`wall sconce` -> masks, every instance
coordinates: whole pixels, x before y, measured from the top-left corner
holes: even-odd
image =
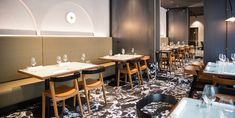
[[[235,17],[233,16],[233,12],[232,7],[231,0],[229,0],[229,4],[230,8],[231,17],[228,18],[224,21],[230,22],[234,22],[235,21]]]

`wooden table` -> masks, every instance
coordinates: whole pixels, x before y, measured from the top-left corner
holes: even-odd
[[[130,55],[126,54],[122,55],[120,54],[116,54],[118,55],[108,56],[104,56],[99,58],[99,59],[111,61],[115,62],[115,72],[116,75],[115,78],[116,81],[118,77],[117,78],[118,74],[118,63],[121,62],[125,62],[133,60],[142,58],[143,57],[145,56],[141,55]]]
[[[55,65],[39,66],[33,67],[29,67],[25,69],[19,69],[18,72],[24,74],[35,77],[39,79],[45,80],[45,90],[48,90],[49,88],[49,81],[50,77],[53,77],[62,75],[69,74],[86,69],[88,69],[93,68],[99,66],[97,65],[85,63],[75,62],[66,62],[68,63],[63,63]],[[48,99],[47,97],[47,111],[46,116],[49,116],[49,109],[50,105],[48,103],[50,103],[49,97]]]
[[[235,79],[235,64],[227,62],[222,63],[222,62],[215,63],[211,62],[208,62],[203,72],[207,74],[209,74],[218,76],[226,78],[230,78]]]

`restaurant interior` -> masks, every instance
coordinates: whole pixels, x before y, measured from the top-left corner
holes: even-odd
[[[75,118],[79,117],[98,118],[147,118],[235,118],[235,23],[235,0],[65,0],[0,0],[0,101],[0,118],[48,118],[52,117]]]

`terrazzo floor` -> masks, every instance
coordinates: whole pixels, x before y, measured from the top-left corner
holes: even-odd
[[[148,67],[150,68],[150,73],[152,78],[150,81],[144,80],[143,85],[138,86],[137,79],[135,79],[135,85],[133,91],[128,84],[120,86],[121,87],[111,86],[114,81],[106,81],[106,90],[107,104],[105,107],[103,98],[102,91],[98,89],[91,91],[91,107],[92,113],[87,113],[87,107],[84,100],[84,96],[82,93],[83,109],[84,113],[84,117],[89,118],[117,118],[121,117],[128,118],[133,118],[137,117],[136,112],[136,104],[139,100],[148,95],[158,93],[162,94],[171,95],[175,97],[179,101],[184,97],[188,97],[190,89],[191,89],[192,77],[185,77],[181,75],[176,75],[173,73],[158,73],[156,78],[155,70],[155,66],[156,65],[152,64]],[[4,116],[0,116],[3,118],[30,118],[37,117],[35,118],[41,117],[41,103],[39,102],[29,106],[24,106],[24,107]],[[169,114],[172,107],[168,104],[163,102],[155,103],[153,102],[142,109],[145,113],[149,113],[156,118],[165,118]],[[67,105],[65,111],[60,113],[60,117],[67,118],[75,118],[80,117],[79,108],[73,108],[71,105]],[[51,106],[51,116],[53,116],[53,109]],[[61,110],[61,104],[59,104],[59,110]],[[195,98],[200,97],[200,95],[196,95]],[[68,101],[68,104],[70,104],[71,101]]]

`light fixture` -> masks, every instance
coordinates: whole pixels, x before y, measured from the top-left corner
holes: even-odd
[[[231,0],[229,0],[229,3],[231,12],[229,13],[231,13],[231,17],[230,17],[224,21],[230,22],[234,22],[235,21],[235,17],[233,16],[233,12],[232,7]]]
[[[76,16],[74,12],[71,11],[67,13],[66,16],[66,21],[71,24],[74,24],[76,21]]]

